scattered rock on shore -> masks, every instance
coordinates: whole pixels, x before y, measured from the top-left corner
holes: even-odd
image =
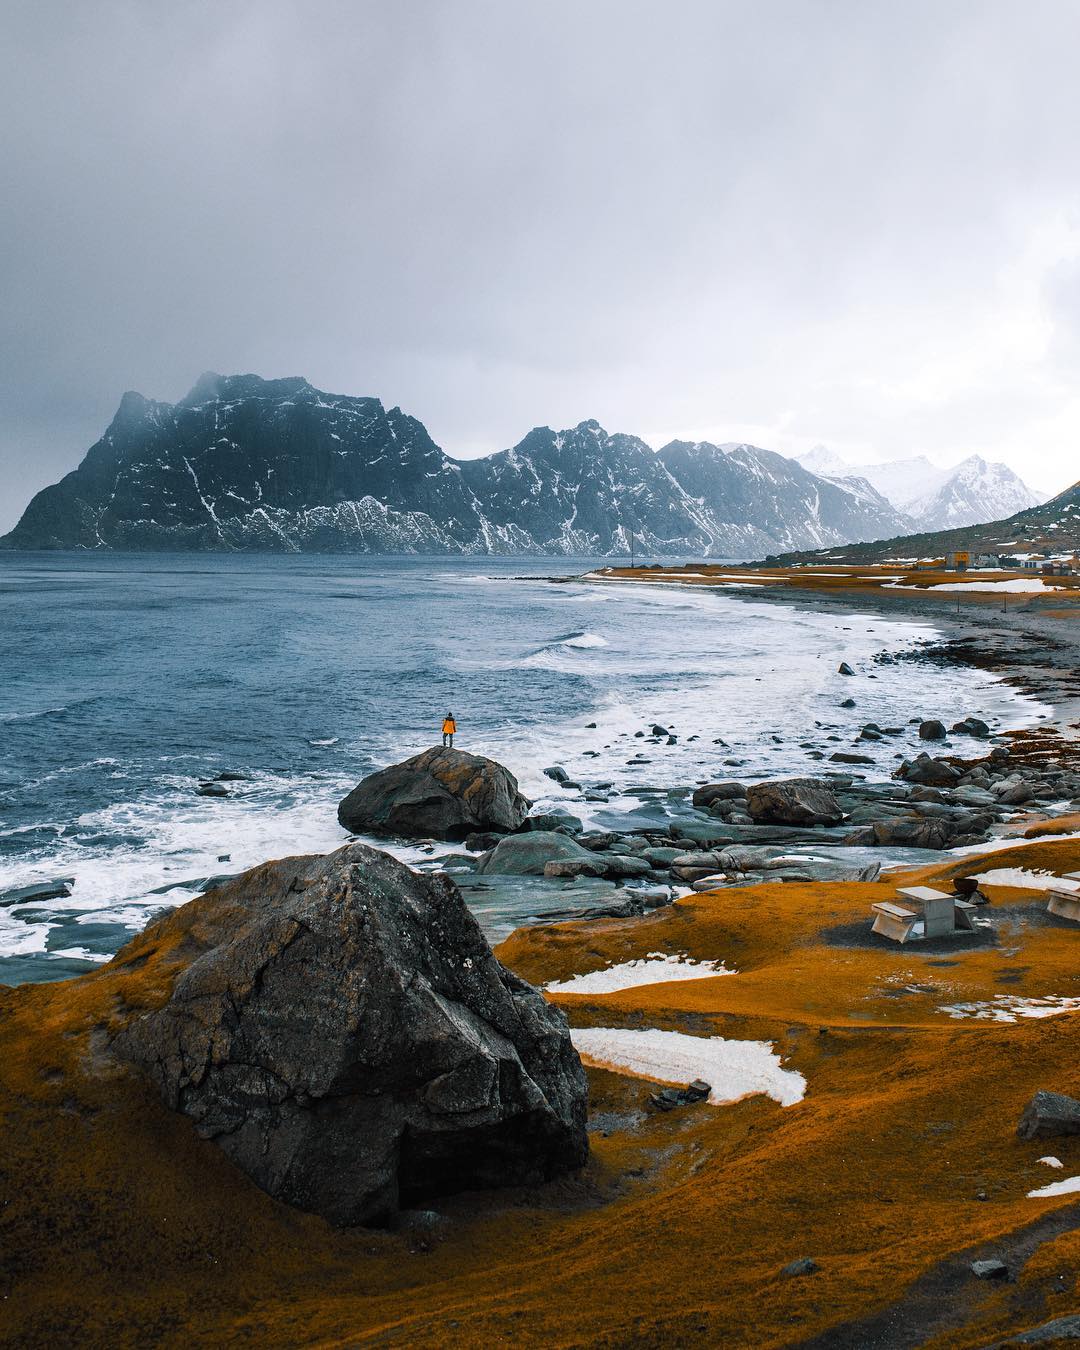
[[[836,825],[842,820],[844,814],[829,784],[817,779],[804,777],[770,781],[751,785],[747,791],[747,811],[754,821],[799,825]]]
[[[492,849],[481,857],[476,867],[478,874],[527,875],[544,876],[546,863],[559,860],[590,859],[593,855],[567,834],[539,830],[504,836]]]

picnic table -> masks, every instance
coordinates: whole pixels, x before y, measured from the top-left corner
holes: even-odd
[[[973,930],[972,913],[976,907],[971,903],[926,886],[898,887],[897,896],[903,903],[879,902],[870,906],[875,916],[872,931],[900,943],[948,935],[960,930]]]
[[[1048,897],[1047,912],[1062,918],[1080,923],[1080,871],[1063,875],[1062,882],[1073,884],[1051,886]]]

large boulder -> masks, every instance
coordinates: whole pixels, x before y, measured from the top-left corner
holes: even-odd
[[[1060,1137],[1080,1134],[1080,1101],[1066,1095],[1045,1090],[1038,1090],[1025,1108],[1018,1126],[1017,1132],[1020,1137],[1026,1139]]]
[[[548,831],[533,831],[504,837],[488,852],[483,855],[477,866],[477,872],[507,875],[543,875],[546,863],[553,861],[594,859],[595,856],[569,836],[561,833]]]
[[[801,825],[836,825],[843,819],[844,814],[830,786],[823,781],[809,778],[792,778],[753,784],[747,789],[747,811],[755,822]]]
[[[165,1003],[131,1022],[112,1042],[114,1051],[149,1074],[168,1106],[187,1115],[258,1185],[277,1198],[340,1225],[385,1223],[399,1208],[457,1189],[536,1183],[583,1164],[587,1156],[585,1076],[562,1014],[496,960],[452,880],[439,874],[420,875],[380,851],[355,843],[324,857],[298,857],[264,865],[178,909],[141,936],[177,953],[176,975]]]
[[[349,832],[392,837],[434,838],[458,841],[477,831],[511,832],[522,825],[531,803],[519,793],[517,780],[505,767],[489,759],[449,748],[436,747],[366,777],[338,806],[338,820]]]

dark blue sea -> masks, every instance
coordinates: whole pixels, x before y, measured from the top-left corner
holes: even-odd
[[[364,774],[437,742],[444,712],[456,714],[459,747],[492,756],[509,766],[538,805],[568,807],[588,822],[617,818],[644,805],[634,787],[679,787],[719,777],[790,774],[815,768],[806,748],[837,732],[847,741],[862,722],[906,723],[910,716],[981,714],[996,725],[1022,725],[1037,709],[988,673],[930,666],[871,666],[875,653],[903,650],[936,637],[931,626],[754,600],[752,589],[724,592],[590,582],[554,585],[544,577],[587,571],[595,560],[52,554],[0,554],[0,626],[4,663],[0,702],[0,892],[60,877],[74,878],[70,896],[31,904],[0,900],[0,982],[55,978],[93,968],[160,911],[190,898],[202,879],[290,853],[328,850],[343,841],[335,804]],[[541,771],[557,762],[588,790],[608,783],[606,804],[561,791]],[[224,800],[195,795],[198,784],[227,769],[244,774]],[[837,708],[855,683],[836,674],[842,658],[879,678],[858,680],[858,709]],[[645,747],[635,734],[657,722],[675,731],[677,744]],[[884,773],[905,745],[893,741],[876,750]],[[486,914],[489,932],[507,931],[506,916]]]

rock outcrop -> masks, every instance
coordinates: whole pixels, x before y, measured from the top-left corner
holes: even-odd
[[[1017,1131],[1019,1137],[1027,1139],[1059,1137],[1080,1134],[1080,1101],[1066,1095],[1046,1090],[1038,1090],[1024,1109]]]
[[[442,875],[421,876],[380,851],[353,843],[327,856],[292,858],[264,865],[175,911],[147,933],[175,944],[182,961],[166,1003],[127,1025],[112,1042],[114,1052],[151,1076],[169,1107],[184,1113],[266,1192],[338,1225],[385,1223],[403,1205],[459,1189],[535,1183],[582,1165],[587,1156],[585,1076],[562,1014],[496,960],[452,880]]]
[[[747,810],[751,818],[756,822],[796,825],[836,825],[843,819],[844,813],[829,785],[819,780],[807,778],[792,778],[749,785],[747,792]]]
[[[522,826],[531,804],[519,791],[517,780],[506,768],[492,760],[453,749],[436,747],[368,776],[339,803],[338,820],[348,831],[384,837],[426,838],[459,841],[476,832],[510,833]]]

